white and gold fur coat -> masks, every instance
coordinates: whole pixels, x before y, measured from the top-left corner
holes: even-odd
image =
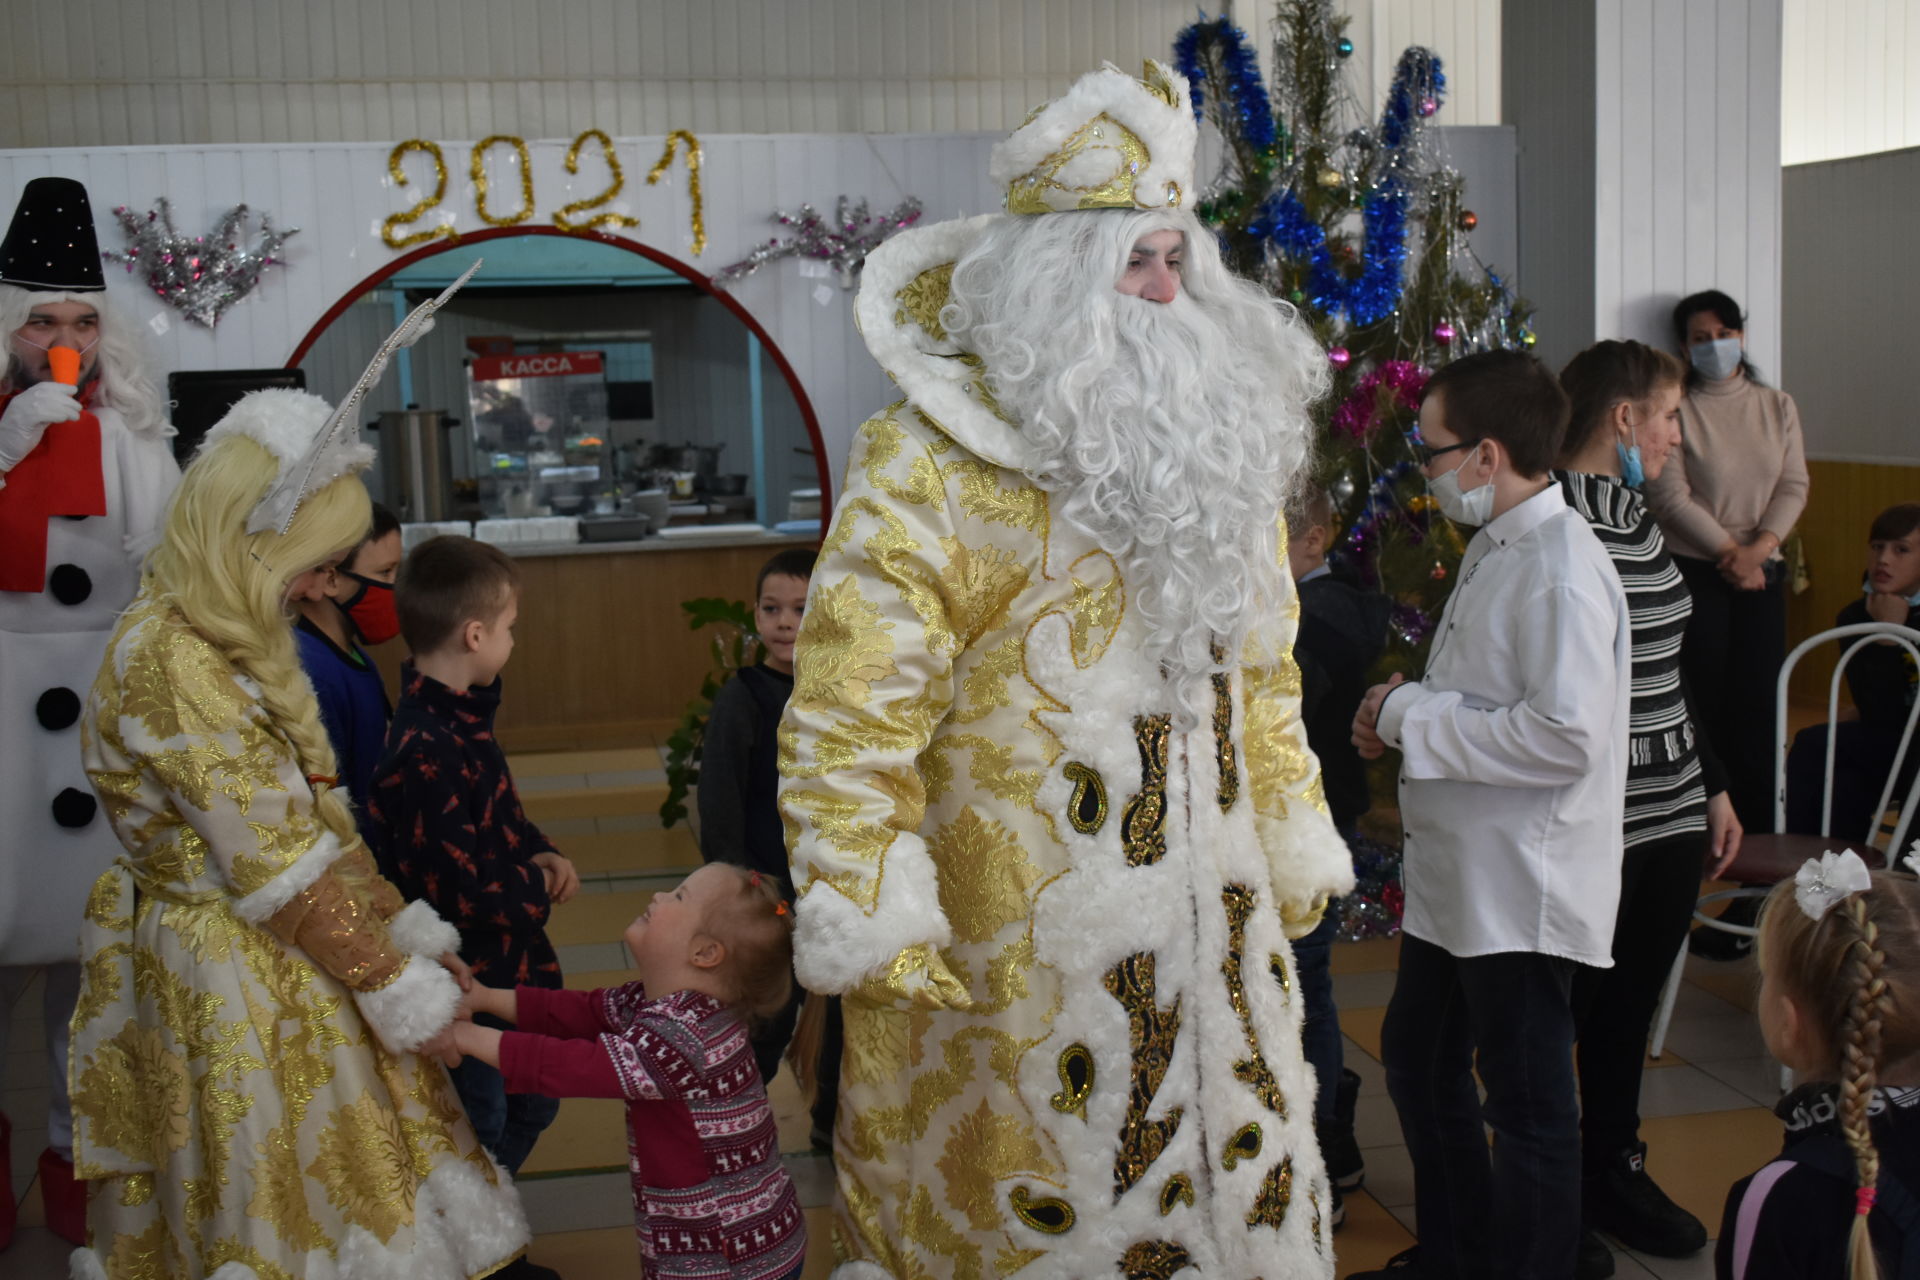
[[[847,994],[837,1155],[836,1242],[842,1280],[935,1276],[1116,1277],[1330,1277],[1327,1183],[1312,1131],[1313,1074],[1303,1059],[1288,937],[1311,928],[1327,898],[1352,887],[1349,854],[1326,814],[1300,718],[1293,595],[1227,671],[1190,689],[1195,729],[1177,729],[1172,689],[1140,654],[1142,629],[1117,562],[1052,512],[1049,496],[1018,469],[1018,437],[977,381],[977,362],[947,344],[936,319],[957,244],[978,222],[895,239],[870,260],[858,311],[868,343],[909,396],[862,427],[812,586],[798,647],[795,691],[781,731],[782,801],[798,891],[798,969],[810,989]],[[963,984],[965,1001],[911,1001],[914,955]]]

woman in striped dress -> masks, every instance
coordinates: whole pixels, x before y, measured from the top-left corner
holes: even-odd
[[[1575,990],[1582,1111],[1584,1198],[1587,1227],[1605,1229],[1631,1248],[1661,1256],[1691,1255],[1707,1241],[1703,1224],[1668,1198],[1645,1172],[1638,1109],[1643,1053],[1662,987],[1685,936],[1705,864],[1730,861],[1742,835],[1718,762],[1697,729],[1681,674],[1680,651],[1691,607],[1689,592],[1638,489],[1659,472],[1680,442],[1679,409],[1685,371],[1671,356],[1635,341],[1606,341],[1577,355],[1560,376],[1573,408],[1557,478],[1570,505],[1585,518],[1614,561],[1629,603],[1632,646],[1631,724],[1622,890],[1613,945],[1613,968],[1581,970]],[[1581,1251],[1580,1280],[1613,1273],[1609,1251],[1589,1234]]]

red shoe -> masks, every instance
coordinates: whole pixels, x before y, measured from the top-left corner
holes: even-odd
[[[11,1177],[10,1150],[12,1127],[10,1120],[4,1113],[0,1113],[0,1252],[9,1247],[13,1238],[17,1214],[17,1206],[13,1196]]]
[[[60,1237],[77,1246],[86,1245],[86,1222],[87,1188],[85,1181],[76,1178],[73,1165],[49,1148],[41,1153],[38,1164],[38,1173],[48,1228]]]

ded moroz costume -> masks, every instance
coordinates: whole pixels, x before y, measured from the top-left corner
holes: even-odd
[[[140,563],[178,479],[159,398],[106,296],[87,192],[71,178],[39,178],[27,184],[0,252],[0,330],[7,338],[6,374],[0,386],[0,762],[0,1057],[4,1057],[12,1004],[37,972],[45,975],[42,999],[49,1059],[50,1103],[48,1117],[0,1116],[0,1187],[9,1187],[7,1133],[13,1123],[49,1129],[39,1172],[51,1228],[77,1243],[84,1229],[84,1189],[73,1177],[66,1086],[67,1025],[78,986],[77,937],[88,888],[121,848],[88,785],[81,757],[79,712],[117,618],[137,591]],[[45,347],[57,344],[80,353],[79,387],[51,377]],[[12,1234],[14,1206],[11,1195],[0,1196],[0,1249]]]
[[[1305,933],[1353,877],[1345,846],[1329,820],[1299,717],[1300,675],[1289,653],[1299,611],[1285,569],[1279,498],[1306,458],[1306,407],[1325,363],[1285,306],[1226,276],[1210,237],[1190,214],[1195,126],[1184,81],[1152,62],[1141,81],[1108,66],[1038,111],[992,155],[1009,212],[902,232],[869,258],[855,311],[866,343],[906,396],[861,427],[815,576],[797,648],[795,689],[781,730],[782,801],[798,898],[796,969],[809,990],[846,994],[835,1216],[838,1280],[1000,1274],[1040,1277],[1331,1276],[1330,1195],[1312,1131],[1313,1077],[1303,1061],[1287,934]],[[1234,452],[1257,481],[1223,530],[1210,503],[1151,474],[1188,434],[1182,388],[1146,386],[1115,419],[1149,423],[1126,462],[1094,479],[1067,477],[1081,422],[1046,454],[1033,390],[982,352],[991,323],[955,333],[970,262],[1000,258],[1011,289],[1056,264],[1019,259],[1019,243],[1035,227],[1118,246],[1081,291],[1127,327],[1214,313],[1231,294],[1246,351],[1279,371],[1210,431],[1192,475]],[[1125,530],[1209,528],[1219,555],[1194,589],[1248,593],[1197,633],[1198,662],[1165,635],[1194,623],[1170,606],[1181,564]],[[1182,231],[1187,283],[1166,307],[1114,292],[1137,234]],[[1216,376],[1171,343],[1148,341],[1203,402]],[[1126,508],[1100,528],[1098,484],[1130,486],[1156,514]],[[1050,386],[1103,377],[1069,357]],[[1102,469],[1115,452],[1087,445],[1077,455]]]

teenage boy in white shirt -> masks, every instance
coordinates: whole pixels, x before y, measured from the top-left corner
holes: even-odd
[[[1419,1244],[1378,1273],[1402,1280],[1564,1280],[1573,1275],[1580,1232],[1581,1167],[1570,989],[1577,965],[1609,966],[1620,878],[1630,682],[1629,619],[1624,594],[1604,548],[1548,475],[1566,428],[1569,406],[1553,375],[1528,354],[1502,351],[1469,356],[1443,368],[1427,385],[1415,444],[1441,512],[1458,523],[1479,526],[1465,553],[1422,679],[1371,688],[1354,723],[1354,743],[1368,759],[1399,748],[1406,907],[1399,972],[1381,1035],[1387,1078],[1413,1164]],[[1474,1081],[1475,1064],[1488,1094],[1483,1108]],[[1496,1132],[1490,1153],[1482,1124]]]

